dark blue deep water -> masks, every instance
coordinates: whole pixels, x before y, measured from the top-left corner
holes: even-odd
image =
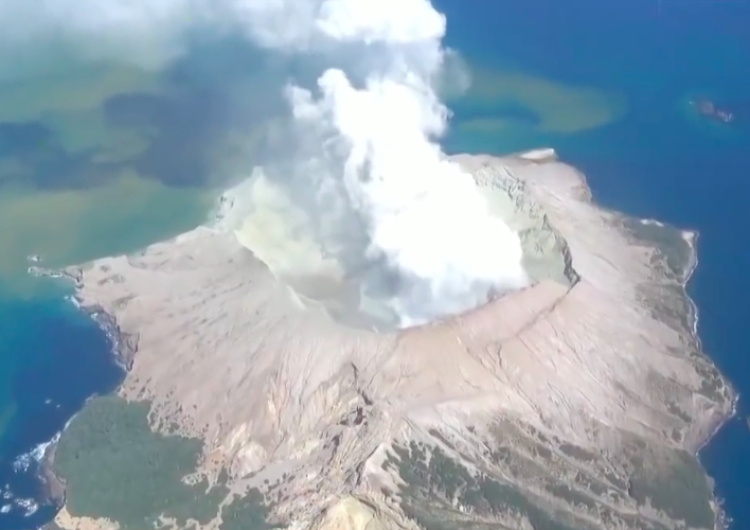
[[[0,354],[6,354],[5,348],[23,348],[24,362],[15,368],[10,389],[15,408],[5,427],[5,434],[0,444],[0,476],[1,484],[0,505],[11,509],[0,518],[0,528],[28,529],[44,523],[55,515],[55,504],[44,498],[45,490],[39,479],[39,463],[28,451],[52,439],[93,393],[113,390],[123,374],[109,353],[109,344],[107,338],[94,321],[82,315],[72,303],[62,300],[60,296],[52,296],[0,303]]]
[[[743,396],[750,395],[750,358],[746,331],[750,323],[750,169],[750,1],[714,0],[434,0],[437,7],[448,15],[448,43],[467,57],[469,63],[491,72],[513,71],[523,75],[526,84],[508,93],[509,79],[499,76],[497,95],[480,101],[468,97],[453,102],[455,132],[445,142],[450,150],[505,152],[540,146],[553,146],[563,159],[584,170],[598,202],[633,215],[655,218],[699,231],[699,266],[689,289],[700,310],[700,333],[706,350]],[[43,506],[27,518],[30,503],[17,503],[18,499],[39,499],[41,485],[34,479],[37,463],[18,457],[51,438],[91,394],[112,389],[121,375],[109,356],[106,338],[91,319],[81,315],[59,296],[25,299],[4,296],[0,288],[0,403],[0,507],[11,506],[9,513],[0,513],[0,528],[29,528],[47,521],[54,508]],[[701,455],[737,530],[750,530],[750,431],[743,420],[750,412],[741,398],[738,418],[728,423]],[[621,106],[598,126],[582,126],[585,116],[593,115],[590,92],[560,99],[549,84],[617,94]],[[694,94],[705,95],[736,112],[737,122],[728,127],[696,119],[686,107],[686,99]],[[462,123],[483,115],[507,121],[506,126],[493,131],[462,128]],[[549,125],[543,114],[569,104],[571,109],[562,126]],[[6,366],[2,360],[11,349],[24,354],[6,356],[22,360]],[[11,491],[16,503],[1,497]]]
[[[625,92],[628,108],[623,118],[603,127],[574,134],[500,134],[477,145],[458,136],[449,142],[454,149],[509,150],[545,145],[554,147],[562,158],[584,170],[598,202],[633,215],[654,218],[699,231],[699,266],[688,289],[700,310],[699,332],[706,350],[740,393],[739,418],[729,422],[700,456],[715,482],[736,530],[750,530],[750,430],[744,420],[750,412],[746,398],[750,395],[750,342],[747,335],[750,322],[750,182],[750,2],[739,0],[570,0],[506,0],[490,1],[440,0],[435,3],[448,15],[449,44],[488,66],[510,64],[530,73],[560,81]],[[690,94],[706,95],[735,111],[737,122],[728,127],[693,119],[685,108],[685,97]],[[455,120],[462,120],[459,106]]]

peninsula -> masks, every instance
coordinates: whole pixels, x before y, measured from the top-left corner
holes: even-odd
[[[582,173],[559,161],[551,149],[505,157],[457,155],[451,159],[471,174],[496,213],[520,234],[531,284],[463,314],[408,329],[393,329],[351,289],[335,265],[315,253],[301,228],[258,208],[252,216],[234,211],[236,193],[256,193],[258,200],[272,196],[256,180],[225,194],[221,220],[130,255],[104,258],[63,271],[75,281],[75,300],[112,332],[117,356],[130,368],[117,394],[93,399],[64,432],[54,454],[54,471],[65,485],[65,505],[50,528],[85,529],[193,528],[222,530],[280,528],[323,530],[457,529],[612,530],[713,529],[721,519],[710,481],[696,458],[697,451],[733,412],[734,392],[702,350],[695,329],[697,314],[684,289],[696,264],[696,234],[653,221],[636,219],[595,205]]]

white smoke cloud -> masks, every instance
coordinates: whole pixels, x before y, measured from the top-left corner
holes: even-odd
[[[24,74],[33,65],[18,65],[24,61],[41,62],[43,67],[54,69],[61,58],[80,59],[88,61],[116,60],[142,67],[159,68],[183,53],[189,29],[207,18],[208,13],[202,0],[195,2],[191,0],[162,0],[151,2],[139,0],[4,0],[0,5],[0,78]]]
[[[521,264],[522,252],[519,236],[500,220],[491,215],[472,178],[446,159],[435,141],[446,131],[449,112],[437,98],[433,85],[443,67],[445,54],[440,44],[445,32],[445,20],[427,0],[400,1],[324,0],[304,13],[316,15],[306,22],[295,18],[292,32],[277,32],[286,37],[280,41],[268,36],[278,12],[266,19],[261,8],[252,18],[263,28],[259,42],[266,46],[303,52],[313,49],[332,50],[353,46],[366,53],[379,54],[378,60],[367,59],[372,68],[357,87],[341,69],[327,69],[318,80],[317,92],[293,86],[287,91],[297,125],[318,141],[319,149],[311,153],[319,177],[334,180],[333,189],[342,186],[346,197],[361,219],[367,234],[366,256],[375,262],[384,263],[397,278],[389,300],[405,327],[475,307],[499,291],[521,287],[529,281]],[[273,11],[283,5],[304,3],[291,0],[274,4]]]
[[[328,149],[346,153],[338,167],[328,168],[330,178],[340,179],[353,207],[363,218],[369,242],[366,254],[374,260],[382,260],[402,278],[391,302],[405,325],[413,325],[478,306],[499,289],[519,288],[528,281],[521,265],[522,252],[519,238],[502,221],[490,214],[484,198],[479,194],[472,178],[444,159],[438,145],[428,139],[443,132],[448,114],[424,80],[410,76],[410,72],[369,79],[363,88],[355,89],[341,70],[328,70],[319,79],[320,97],[316,99],[310,91],[292,88],[290,95],[295,117],[306,131],[322,131]]]
[[[165,63],[185,52],[190,36],[197,32],[237,32],[269,52],[288,57],[307,58],[326,65],[313,88],[290,83],[286,88],[295,139],[285,162],[268,168],[308,210],[320,216],[339,215],[339,234],[321,234],[321,244],[344,260],[368,268],[372,285],[379,284],[379,294],[397,313],[404,327],[475,307],[497,293],[525,285],[528,280],[521,264],[522,252],[519,236],[491,213],[470,176],[446,160],[437,142],[447,129],[449,112],[436,95],[437,85],[443,78],[447,55],[441,44],[446,28],[445,18],[426,0],[114,0],[5,0],[0,10],[0,44],[14,39],[37,42],[47,37],[61,38],[90,59],[116,59],[144,65]]]

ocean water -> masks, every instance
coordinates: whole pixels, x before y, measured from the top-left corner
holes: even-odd
[[[44,486],[38,479],[40,460],[47,442],[54,438],[74,413],[78,411],[93,392],[104,392],[114,389],[122,377],[122,372],[108,353],[108,340],[93,320],[82,317],[72,303],[61,303],[59,289],[50,288],[49,295],[26,300],[5,296],[0,303],[0,351],[3,356],[19,357],[7,348],[21,348],[25,355],[15,368],[4,401],[13,403],[13,415],[8,418],[0,445],[0,478],[2,482],[0,528],[32,528],[47,522],[55,513],[55,505],[45,498]]]
[[[206,59],[196,58],[188,65],[178,64],[168,72],[146,73],[120,66],[103,64],[95,67],[74,61],[50,75],[7,82],[0,76],[0,528],[29,528],[45,523],[55,511],[37,477],[44,446],[92,394],[111,390],[120,374],[113,364],[106,338],[93,321],[76,310],[61,283],[34,278],[26,273],[31,254],[42,258],[41,266],[57,267],[115,253],[127,252],[187,230],[207,219],[220,187],[218,175],[231,174],[243,148],[227,147],[229,137],[242,129],[242,122],[233,123],[235,116],[246,118],[246,112],[213,82],[226,81],[221,65],[210,65],[218,74],[202,78],[208,67]]]
[[[439,0],[435,3],[448,15],[449,43],[487,71],[514,71],[524,90],[506,90],[499,81],[494,97],[479,89],[477,98],[454,105],[456,126],[448,144],[451,149],[504,152],[544,145],[554,147],[562,158],[584,171],[598,203],[638,216],[654,218],[699,231],[699,266],[688,288],[700,311],[699,332],[705,349],[739,392],[738,418],[728,423],[701,453],[702,462],[716,482],[716,487],[736,530],[750,530],[750,428],[746,422],[750,392],[750,353],[747,331],[750,320],[750,249],[746,226],[750,226],[750,27],[750,1],[664,0],[660,1],[574,0],[567,2],[548,0],[469,2],[461,0]],[[695,118],[685,101],[693,95],[705,95],[736,112],[737,122],[729,127]],[[573,111],[561,117],[533,98],[538,97],[564,102]],[[476,116],[497,116],[500,124],[471,127]],[[526,109],[526,115],[504,109]]]
[[[737,0],[433,0],[448,17],[448,43],[465,55],[474,83],[464,96],[449,101],[454,113],[452,134],[444,140],[447,150],[502,153],[545,145],[555,147],[563,159],[583,169],[599,203],[636,215],[655,218],[700,231],[699,266],[689,288],[700,309],[700,332],[705,348],[743,396],[750,394],[750,357],[744,331],[750,321],[750,248],[743,228],[750,223],[750,169],[750,3]],[[236,132],[241,144],[251,141],[236,121],[257,119],[264,100],[246,96],[263,90],[263,80],[238,73],[237,62],[248,57],[208,47],[169,75],[149,79],[128,71],[72,70],[61,88],[42,82],[9,92],[0,85],[0,306],[0,528],[29,528],[44,523],[55,511],[43,498],[37,475],[40,444],[51,439],[90,394],[111,390],[120,376],[109,355],[106,339],[91,320],[75,311],[59,287],[22,280],[26,254],[39,252],[51,266],[133,248],[198,223],[209,209],[215,179],[236,151],[217,147],[215,138]],[[700,455],[737,530],[750,530],[750,429],[738,418],[727,425]],[[686,100],[693,95],[706,95],[737,112],[738,123],[728,127],[700,120],[690,113]],[[159,143],[146,133],[151,127],[160,128]],[[741,399],[740,417],[750,413]]]

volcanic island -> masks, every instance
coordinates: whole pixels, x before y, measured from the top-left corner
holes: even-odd
[[[714,529],[722,524],[720,506],[696,454],[734,410],[735,393],[702,350],[696,333],[697,311],[684,289],[696,265],[696,234],[652,220],[637,219],[595,205],[584,176],[547,148],[511,156],[456,155],[450,159],[471,175],[493,210],[522,237],[523,265],[533,282],[468,312],[406,329],[397,329],[351,285],[353,280],[305,237],[304,222],[279,206],[284,200],[266,183],[251,180],[224,194],[221,219],[130,255],[109,257],[63,270],[75,283],[74,301],[107,329],[117,357],[128,371],[116,394],[93,398],[69,425],[48,459],[65,505],[48,528],[83,529],[175,528],[241,530],[280,528],[326,530],[454,529],[613,530]],[[239,194],[256,197],[252,214],[236,211]]]

